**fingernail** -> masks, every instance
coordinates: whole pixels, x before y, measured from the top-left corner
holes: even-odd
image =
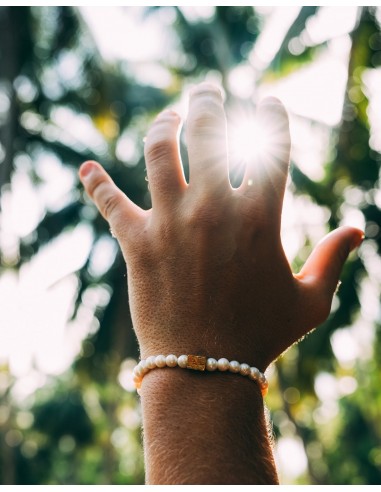
[[[259,107],[264,106],[270,105],[273,106],[283,106],[282,102],[277,98],[273,96],[268,96],[260,101],[259,106]]]
[[[162,111],[157,115],[156,120],[157,120],[163,117],[173,117],[177,119],[180,119],[179,115],[172,109],[171,108],[167,108]]]
[[[177,115],[175,111],[170,108],[168,108],[164,109],[161,113],[163,115]]]
[[[287,112],[286,109],[280,100],[272,96],[270,96],[260,101],[260,102],[256,110],[260,113],[270,113],[270,111],[272,116],[276,111],[277,115],[284,115],[286,116]]]
[[[351,246],[351,250],[352,250],[360,246],[363,241],[365,237],[365,235],[364,233],[360,233],[352,239]]]
[[[80,177],[83,179],[87,179],[91,176],[90,175],[95,168],[94,162],[88,161],[84,163],[83,163],[79,170]]]
[[[214,93],[218,95],[219,97],[223,98],[223,96],[221,88],[215,84],[205,81],[198,84],[197,84],[190,89],[190,96],[193,96],[197,94],[202,94],[206,92],[209,93]]]

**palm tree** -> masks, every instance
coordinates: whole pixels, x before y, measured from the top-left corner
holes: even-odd
[[[2,271],[19,268],[52,240],[84,223],[92,230],[93,240],[87,259],[76,273],[77,287],[71,321],[79,320],[85,296],[101,287],[109,299],[93,306],[93,316],[99,319],[99,328],[84,340],[82,350],[67,375],[57,380],[47,394],[40,393],[32,408],[35,424],[22,430],[17,419],[19,409],[8,392],[0,395],[2,405],[11,408],[10,416],[0,428],[5,437],[15,427],[23,436],[14,446],[6,443],[0,461],[0,480],[5,483],[134,483],[143,481],[136,401],[132,395],[124,392],[117,382],[122,366],[139,354],[126,301],[126,282],[122,257],[117,252],[101,274],[93,266],[95,256],[111,238],[106,222],[91,209],[75,175],[79,164],[89,158],[100,160],[120,187],[139,205],[149,207],[142,148],[144,132],[152,115],[176,98],[179,87],[202,78],[212,70],[220,79],[226,94],[226,107],[253,104],[252,96],[239,97],[231,89],[230,76],[237,67],[246,67],[257,84],[284,78],[313,63],[329,44],[329,39],[320,43],[306,42],[309,22],[321,15],[322,7],[303,7],[289,27],[277,51],[264,67],[254,70],[249,61],[263,28],[264,16],[253,7],[216,7],[208,18],[192,18],[180,7],[145,8],[145,15],[159,18],[164,8],[171,12],[173,33],[177,42],[177,56],[169,56],[160,63],[171,76],[172,83],[167,91],[140,84],[122,62],[111,64],[103,60],[79,10],[63,7],[1,7],[0,12],[0,46],[3,59],[1,78],[5,111],[0,135],[4,157],[0,177],[3,192],[8,193],[12,177],[21,171],[26,173],[37,190],[44,180],[37,163],[42,155],[53,156],[72,176],[75,184],[60,206],[44,209],[35,231],[19,239],[18,255],[2,249]],[[336,307],[327,322],[277,363],[273,385],[279,385],[283,399],[269,395],[270,407],[274,409],[274,431],[281,438],[289,433],[300,438],[309,459],[308,472],[303,481],[314,483],[378,483],[380,479],[378,445],[380,437],[378,428],[377,377],[381,363],[376,354],[367,364],[344,369],[332,350],[332,337],[340,328],[352,326],[361,316],[360,297],[368,274],[379,293],[381,281],[370,272],[380,250],[380,206],[376,191],[379,173],[380,154],[369,145],[371,128],[367,112],[366,74],[381,63],[380,27],[374,7],[358,7],[356,23],[349,34],[348,78],[341,121],[336,127],[326,129],[336,153],[327,152],[324,176],[320,181],[313,181],[292,161],[292,192],[330,211],[327,227],[334,228],[341,222],[343,208],[352,205],[345,190],[354,190],[360,198],[357,207],[366,219],[368,236],[363,255],[346,265]],[[339,419],[331,418],[326,426],[310,416],[323,407],[316,392],[316,380],[323,370],[339,380],[353,381],[357,370],[360,387],[337,400]],[[86,118],[97,138],[85,139],[61,124]],[[134,141],[136,148],[128,162],[120,153],[122,140]],[[373,330],[376,347],[380,346],[380,329]],[[304,249],[310,249],[312,240],[306,233]],[[303,262],[302,255],[294,259],[295,269]],[[333,434],[330,440],[323,434],[326,428]],[[11,387],[9,369],[3,369]],[[77,465],[73,471],[68,464],[73,460]]]

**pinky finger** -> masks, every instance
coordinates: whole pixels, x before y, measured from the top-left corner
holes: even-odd
[[[101,214],[109,223],[114,233],[118,237],[133,223],[142,215],[143,211],[128,198],[115,184],[100,164],[94,161],[87,161],[80,166],[79,176],[87,194],[93,201]]]

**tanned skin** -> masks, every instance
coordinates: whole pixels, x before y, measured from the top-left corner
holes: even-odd
[[[117,188],[100,164],[90,160],[81,166],[80,176],[86,191],[110,225],[123,253],[127,266],[129,300],[134,328],[139,342],[142,359],[158,354],[197,354],[249,363],[263,371],[290,346],[327,318],[342,267],[350,251],[362,243],[363,231],[350,227],[342,227],[327,235],[316,247],[300,272],[294,275],[284,254],[280,236],[281,213],[289,163],[290,138],[287,112],[279,100],[267,97],[258,107],[259,120],[272,125],[268,153],[260,156],[258,165],[248,164],[241,186],[233,188],[229,182],[226,119],[221,91],[214,85],[203,83],[195,87],[190,95],[186,134],[190,171],[189,184],[185,180],[179,152],[180,116],[169,110],[160,113],[148,131],[145,146],[145,156],[153,209],[142,210]],[[277,484],[278,480],[267,429],[263,399],[257,383],[233,373],[198,373],[176,367],[150,371],[143,379],[141,389],[146,475],[148,484]]]

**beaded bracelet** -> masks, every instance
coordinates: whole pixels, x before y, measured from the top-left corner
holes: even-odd
[[[151,356],[146,359],[141,360],[137,366],[133,369],[133,379],[136,389],[140,389],[143,377],[151,370],[156,368],[173,367],[179,366],[180,368],[201,371],[229,371],[244,376],[248,376],[251,380],[256,381],[259,385],[263,396],[266,396],[268,389],[268,383],[264,374],[259,371],[256,367],[251,367],[245,363],[240,364],[238,361],[230,361],[225,358],[215,359],[197,355],[182,355],[178,357],[172,354],[167,356],[163,355]]]

